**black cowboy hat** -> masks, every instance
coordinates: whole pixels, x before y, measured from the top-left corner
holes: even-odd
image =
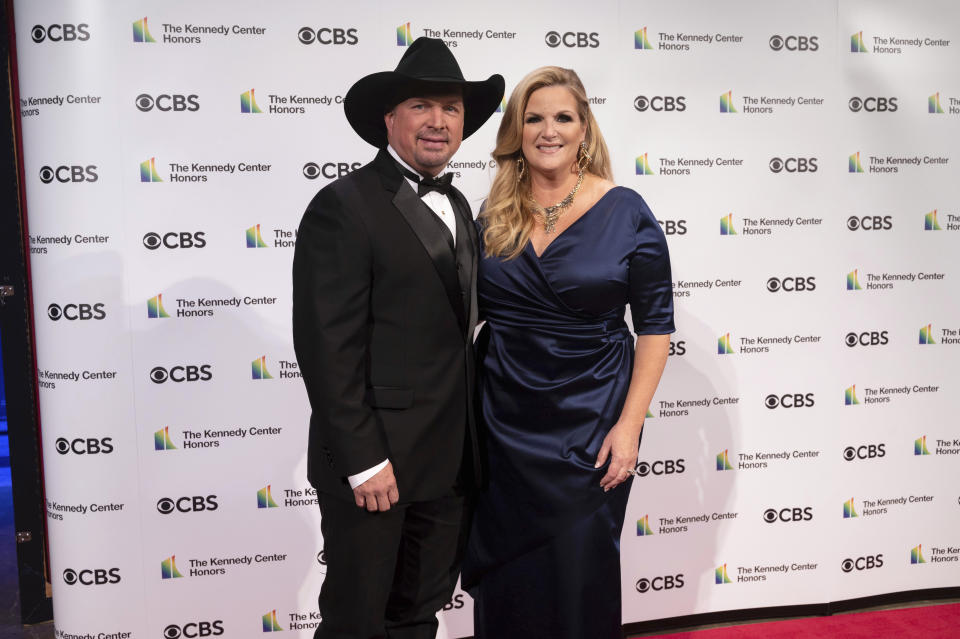
[[[412,83],[419,84],[456,85],[462,87],[464,107],[464,139],[477,131],[499,106],[504,93],[504,78],[497,73],[484,81],[466,81],[455,58],[441,39],[419,37],[409,46],[394,71],[380,72],[363,77],[350,88],[344,99],[344,110],[350,124],[360,137],[377,148],[385,148],[387,144],[387,134],[384,118],[385,111],[396,105],[388,103]]]

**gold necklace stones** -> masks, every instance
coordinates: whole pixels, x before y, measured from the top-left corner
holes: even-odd
[[[584,172],[580,169],[577,181],[570,193],[558,203],[554,205],[546,207],[541,207],[533,197],[531,192],[529,198],[531,203],[536,214],[543,219],[545,233],[550,234],[554,231],[556,224],[559,219],[573,203],[575,196],[582,184],[584,177]]]

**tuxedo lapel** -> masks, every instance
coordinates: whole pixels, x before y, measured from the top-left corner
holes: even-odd
[[[411,228],[432,261],[443,285],[449,301],[461,327],[465,330],[467,322],[457,271],[457,264],[449,232],[410,186],[405,184],[405,180],[393,164],[393,160],[386,151],[381,150],[374,162],[380,172],[385,188],[394,192],[392,202]]]

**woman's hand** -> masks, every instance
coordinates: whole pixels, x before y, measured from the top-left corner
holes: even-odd
[[[639,427],[619,422],[606,434],[594,468],[599,468],[610,459],[608,470],[600,483],[601,488],[606,492],[621,484],[629,477],[637,462],[640,433],[642,429],[642,422]]]

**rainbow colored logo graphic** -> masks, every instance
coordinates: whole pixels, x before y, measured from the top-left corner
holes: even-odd
[[[183,575],[178,570],[175,561],[175,555],[161,561],[161,573],[162,579],[183,578]]]
[[[720,218],[720,236],[733,235],[737,235],[734,225],[733,220],[733,214],[731,213],[727,215]]]
[[[944,112],[940,104],[939,96],[939,92],[929,96],[928,101],[928,113],[933,114],[943,114]]]
[[[257,224],[245,230],[246,238],[246,248],[264,248],[268,247],[264,241],[261,234],[261,224]]]
[[[849,156],[848,161],[848,173],[864,173],[860,160],[860,153],[858,150],[856,153]]]
[[[257,500],[258,508],[275,508],[279,507],[272,496],[271,489],[271,485],[267,485],[267,486],[257,491]]]
[[[501,99],[500,103],[495,112],[498,113],[504,113],[506,109],[506,103],[504,99]]]
[[[241,113],[259,114],[263,112],[261,110],[258,106],[255,99],[255,89],[251,88],[250,90],[242,93],[240,97],[241,103]]]
[[[736,351],[732,348],[730,341],[730,333],[726,333],[718,338],[718,351],[717,351],[719,355],[731,354],[735,354]]]
[[[154,442],[156,451],[171,450],[175,450],[176,448],[169,436],[169,426],[162,428],[154,433]]]
[[[147,300],[147,310],[149,319],[170,318],[169,314],[165,310],[162,301],[162,294],[158,294],[158,295]]]
[[[648,407],[647,413],[646,411],[645,419],[650,419],[655,417]]]
[[[635,49],[642,50],[652,50],[653,48],[647,37],[647,28],[645,25],[642,29],[635,31]]]
[[[277,620],[277,612],[275,609],[262,616],[262,628],[263,632],[269,632],[282,631],[283,629],[279,624]]]
[[[720,113],[738,113],[734,106],[732,94],[732,90],[720,95]]]
[[[413,41],[411,30],[410,22],[401,25],[396,28],[397,46],[409,46]]]
[[[637,520],[637,536],[649,536],[654,534],[652,530],[649,526],[649,515],[644,515],[644,517]]]
[[[847,274],[846,279],[846,290],[850,291],[859,290],[863,290],[858,280],[858,269],[856,269]]]
[[[931,454],[927,447],[926,438],[925,435],[920,438],[916,439],[914,443],[914,456],[923,456]]]
[[[926,563],[926,562],[922,554],[922,544],[921,544],[911,549],[911,564],[922,564]]]
[[[272,375],[268,372],[266,365],[266,356],[262,356],[252,361],[251,365],[252,373],[252,379],[256,380],[267,379],[273,379]]]
[[[845,389],[845,405],[848,406],[855,405],[859,405],[860,403],[856,396],[855,385],[854,385]]]
[[[937,231],[942,230],[939,224],[937,216],[937,210],[935,209],[925,215],[924,226],[924,231]]]
[[[733,470],[733,468],[729,461],[728,449],[725,449],[722,453],[718,453],[716,457],[716,471],[722,471]]]
[[[643,155],[637,156],[635,161],[636,169],[636,175],[653,175],[654,173],[651,169],[648,162],[648,154],[644,153]]]
[[[150,159],[140,163],[140,182],[163,182],[156,169],[155,157],[151,157]]]
[[[920,328],[919,335],[919,345],[929,345],[936,344],[933,338],[933,334],[932,323]]]
[[[148,20],[146,16],[140,20],[135,21],[133,24],[133,41],[136,43],[155,43],[156,41],[149,32],[148,25]]]
[[[843,519],[854,518],[859,517],[855,510],[854,503],[854,499],[852,498],[845,502],[843,506]]]
[[[864,32],[860,31],[851,35],[851,42],[850,49],[852,53],[864,53],[868,52],[863,40],[863,33]]]
[[[727,570],[727,564],[723,564],[715,569],[715,585],[720,585],[732,583],[731,579],[728,577]]]

